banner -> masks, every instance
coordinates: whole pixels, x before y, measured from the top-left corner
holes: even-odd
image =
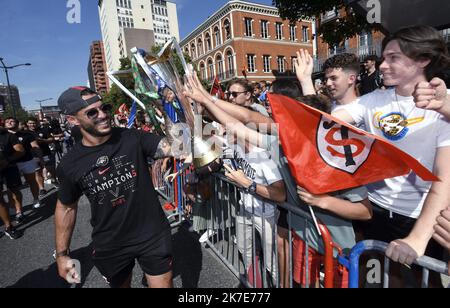
[[[279,133],[282,146],[289,163],[290,169],[298,185],[315,194],[320,194],[347,189],[407,174],[412,170],[425,181],[438,181],[439,179],[415,159],[390,143],[379,137],[358,129],[327,114],[290,98],[280,95],[268,94],[275,122],[279,124]]]

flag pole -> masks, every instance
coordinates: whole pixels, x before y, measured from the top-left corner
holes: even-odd
[[[316,228],[318,232],[319,236],[322,236],[320,229],[318,225],[317,219],[315,214],[313,210],[311,205],[308,205],[308,207]]]

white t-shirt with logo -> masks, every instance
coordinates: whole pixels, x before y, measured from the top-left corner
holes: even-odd
[[[241,149],[242,148],[235,146],[234,157],[238,169],[242,169],[246,176],[258,184],[268,186],[283,179],[275,161],[270,158],[269,152],[259,148],[254,147],[250,152],[245,154]],[[245,210],[250,213],[253,213],[257,216],[261,217],[263,212],[265,217],[270,217],[274,216],[277,207],[275,203],[270,202],[257,195],[252,195],[248,193],[242,193],[241,195]]]
[[[438,148],[450,146],[450,122],[440,114],[434,111],[416,108],[412,97],[396,96],[394,88],[387,90],[377,90],[360,98],[359,104],[350,104],[342,107],[353,117],[357,125],[363,123],[369,132],[387,140],[416,159],[429,170],[433,171],[435,157]],[[370,200],[383,208],[408,217],[418,218],[432,183],[424,181],[413,172],[410,174],[367,185]]]

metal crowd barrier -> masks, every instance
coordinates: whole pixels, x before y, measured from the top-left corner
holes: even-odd
[[[280,281],[278,245],[278,227],[275,223],[271,233],[273,250],[273,257],[264,253],[267,234],[265,230],[266,226],[264,214],[259,218],[255,217],[254,213],[250,214],[251,239],[241,239],[238,227],[243,225],[239,220],[244,212],[243,205],[240,201],[240,193],[242,189],[219,173],[211,176],[209,182],[211,193],[210,199],[202,205],[194,204],[195,209],[188,220],[186,216],[186,208],[188,201],[183,189],[186,183],[186,176],[189,171],[184,171],[172,182],[165,181],[160,162],[156,162],[152,167],[154,186],[167,204],[171,204],[173,209],[168,218],[173,228],[187,220],[194,225],[194,230],[203,234],[203,243],[208,246],[239,280],[243,286],[251,288],[262,287],[294,287],[293,270],[293,229],[291,223],[293,214],[305,220],[305,226],[314,226],[314,222],[309,213],[302,211],[299,207],[286,203],[277,206],[287,211],[289,228],[287,241],[288,245],[287,268],[282,276],[288,276],[287,284]],[[324,250],[321,272],[320,287],[331,288],[336,287],[335,280],[335,265],[334,250],[338,252],[339,264],[349,270],[348,287],[357,289],[359,282],[359,260],[364,251],[376,251],[384,253],[388,244],[382,242],[370,240],[358,243],[352,250],[348,257],[342,255],[342,251],[333,241],[327,227],[318,221],[318,227],[321,233]],[[422,287],[428,287],[429,270],[445,275],[449,275],[449,265],[442,261],[436,260],[425,256],[417,259],[415,263],[423,268]],[[308,288],[310,279],[309,249],[305,249],[304,268],[306,284],[300,286]],[[389,287],[389,260],[386,256],[384,260],[383,287]],[[245,247],[251,247],[250,266],[248,272],[244,265],[244,254]],[[181,169],[181,164],[174,160],[174,173]],[[263,222],[258,233],[255,225],[257,218]],[[274,268],[268,268],[266,273],[266,262]],[[239,240],[244,248],[239,251]],[[310,246],[306,238],[306,247]],[[273,258],[267,262],[267,257]]]
[[[349,270],[349,288],[359,288],[359,270],[360,266],[359,261],[361,256],[364,252],[373,251],[380,252],[384,254],[388,246],[388,243],[372,240],[367,240],[358,243],[353,247],[348,258],[340,257],[339,259],[340,263],[346,266]],[[426,256],[422,256],[415,260],[414,264],[422,267],[422,275],[421,288],[428,288],[429,284],[429,272],[432,271],[448,276],[449,274],[449,265],[442,261],[431,258]],[[388,288],[389,286],[390,259],[385,256],[384,259],[383,288]]]
[[[187,202],[183,192],[183,188],[186,183],[186,174],[190,171],[184,171],[171,182],[165,180],[165,176],[169,175],[168,172],[163,173],[161,170],[162,160],[159,160],[154,163],[152,167],[152,176],[155,189],[161,196],[165,202],[164,207],[166,211],[171,212],[171,214],[167,217],[172,227],[177,226],[183,222],[185,218],[184,215]],[[181,168],[181,163],[174,159],[173,162],[173,169],[170,173],[177,173]]]
[[[258,218],[265,222],[264,209],[261,218],[249,214],[251,233],[251,242],[247,242],[247,237],[239,238],[244,232],[239,232],[239,227],[243,226],[240,221],[244,213],[243,205],[238,201],[241,189],[221,174],[217,174],[211,177],[212,198],[208,205],[207,220],[207,238],[206,243],[209,247],[240,281],[246,287],[252,288],[261,287],[294,287],[293,272],[293,231],[288,231],[287,264],[282,276],[287,284],[280,281],[278,241],[278,227],[275,221],[272,233],[265,233],[266,223],[260,223],[259,237],[260,247],[258,245],[255,223]],[[320,286],[327,288],[334,288],[334,276],[333,251],[337,247],[332,241],[331,236],[326,226],[319,223],[319,227],[321,231],[325,252],[323,264],[323,279]],[[291,219],[293,213],[305,220],[305,224],[314,226],[314,222],[310,216],[295,206],[286,203],[277,205],[288,212],[288,230],[292,230]],[[239,250],[239,242],[244,248],[251,244],[251,264],[245,266],[243,249]],[[310,279],[309,267],[309,251],[305,248],[305,268],[306,284],[301,286],[308,288]],[[268,236],[272,237],[273,254],[264,249]],[[310,246],[306,239],[306,247]],[[261,250],[266,253],[257,253]]]
[[[264,214],[259,218],[254,215],[249,215],[250,238],[240,238],[245,232],[239,233],[238,226],[246,227],[242,222],[244,210],[243,205],[239,202],[241,189],[221,174],[216,174],[210,177],[209,183],[211,191],[211,199],[203,204],[194,204],[193,214],[190,221],[193,225],[196,232],[203,233],[204,244],[208,246],[241,282],[245,287],[281,287],[278,252],[278,227],[275,221],[273,229],[269,233],[265,232],[268,226]],[[185,211],[188,201],[183,191],[183,187],[186,183],[186,174],[190,171],[185,171],[172,182],[165,181],[160,162],[156,162],[152,167],[153,179],[155,188],[166,202],[174,207],[173,213],[167,216],[173,228],[186,220]],[[327,288],[332,288],[334,281],[333,258],[333,251],[335,247],[326,226],[319,224],[325,249],[323,269],[324,276],[321,285]],[[288,230],[287,266],[282,275],[289,277],[283,287],[294,287],[293,272],[293,234]],[[290,222],[293,214],[305,219],[306,225],[314,225],[313,221],[309,214],[292,205],[286,203],[278,206],[287,210],[289,229],[292,230]],[[306,284],[302,287],[309,287],[309,250],[305,249]],[[250,253],[251,265],[247,264],[248,272],[244,267],[244,251],[248,259],[248,247],[252,247]],[[259,253],[266,250],[267,236],[271,236],[272,248],[269,253]],[[261,220],[259,233],[256,231],[255,220]],[[181,167],[175,160],[173,174]],[[266,263],[271,265],[266,274]],[[238,245],[241,240],[241,253]]]

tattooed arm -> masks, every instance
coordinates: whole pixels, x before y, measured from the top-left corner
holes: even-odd
[[[166,136],[162,139],[158,145],[154,158],[157,159],[169,157],[182,158],[187,156],[186,150],[189,150],[187,145],[183,145],[183,141],[190,138],[184,138],[184,134],[189,134],[188,129],[185,124],[180,123],[174,124],[165,114],[165,130]]]
[[[170,140],[166,137],[164,137],[160,142],[158,145],[154,158],[155,159],[160,159],[173,156],[172,153],[171,147],[169,141]]]

